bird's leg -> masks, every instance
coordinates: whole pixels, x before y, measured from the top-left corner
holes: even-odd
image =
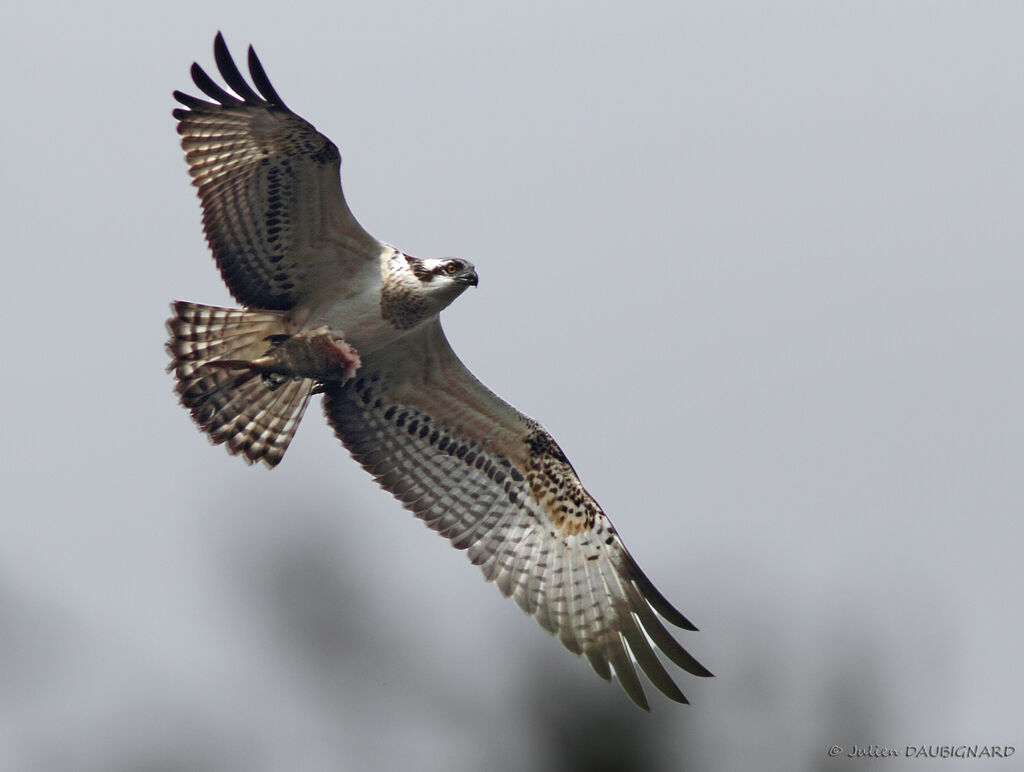
[[[340,335],[333,332],[326,325],[316,329],[289,335],[275,335],[268,339],[272,344],[271,348],[262,356],[252,360],[221,360],[208,363],[213,366],[254,371],[262,375],[268,386],[275,388],[291,378],[308,378],[323,382],[343,382],[351,378],[360,366],[360,359],[357,351]]]
[[[309,378],[322,381],[345,381],[352,377],[360,365],[359,353],[344,340],[343,336],[334,333],[326,325],[316,329],[294,334],[271,348],[265,355],[252,361],[250,365],[252,369],[269,374],[278,374],[288,377]]]

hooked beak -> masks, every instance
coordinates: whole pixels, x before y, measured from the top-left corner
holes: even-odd
[[[478,286],[478,276],[475,269],[457,279],[458,281],[469,286]]]

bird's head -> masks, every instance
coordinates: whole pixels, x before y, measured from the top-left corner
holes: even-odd
[[[439,304],[443,309],[469,287],[478,285],[478,276],[472,263],[458,258],[421,259],[405,256],[414,277],[420,282],[418,292]]]

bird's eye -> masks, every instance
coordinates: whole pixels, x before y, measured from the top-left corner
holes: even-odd
[[[449,263],[444,268],[445,272],[449,275],[454,275],[458,270],[458,266],[454,263]]]

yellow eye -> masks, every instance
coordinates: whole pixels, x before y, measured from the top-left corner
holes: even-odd
[[[453,275],[457,272],[457,268],[455,264],[450,263],[445,266],[445,272],[449,275]]]

